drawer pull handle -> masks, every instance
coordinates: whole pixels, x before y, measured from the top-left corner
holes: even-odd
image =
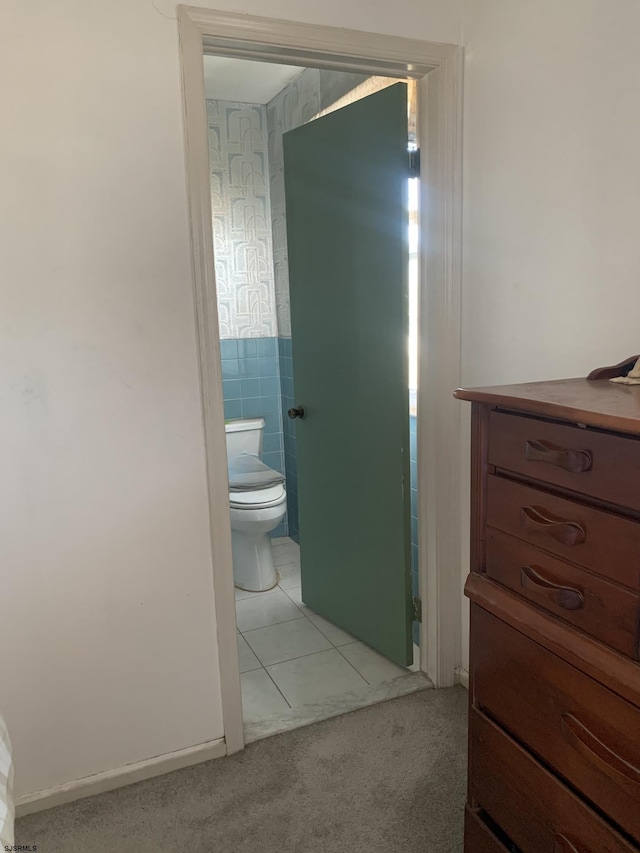
[[[554,837],[554,853],[583,853],[584,848],[578,848],[565,836],[561,834],[556,834]]]
[[[615,752],[596,736],[571,713],[565,712],[562,716],[562,730],[565,740],[579,752],[593,762],[605,773],[617,782],[621,776],[634,783],[640,785],[640,770]]]
[[[551,464],[573,473],[579,473],[589,471],[592,466],[592,456],[589,450],[571,450],[557,446],[549,442],[538,440],[527,440],[525,446],[525,456],[528,461],[536,461]]]
[[[546,534],[557,541],[567,546],[575,546],[583,543],[586,538],[586,532],[583,526],[577,522],[569,521],[553,515],[546,510],[532,506],[521,507],[520,518],[520,525],[524,529]]]
[[[547,598],[565,610],[575,610],[582,609],[585,604],[583,591],[579,589],[559,584],[543,576],[538,567],[524,566],[521,570],[521,586],[525,589],[530,590]]]

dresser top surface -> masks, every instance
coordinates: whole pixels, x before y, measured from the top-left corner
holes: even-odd
[[[640,435],[640,386],[623,385],[603,380],[589,380],[581,378],[539,382],[456,390],[454,395],[457,399],[486,404],[502,409],[527,413],[585,424],[590,426]]]

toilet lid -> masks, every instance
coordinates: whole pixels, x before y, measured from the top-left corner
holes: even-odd
[[[278,484],[269,488],[265,488],[251,491],[247,490],[230,492],[229,497],[231,507],[244,509],[255,508],[265,508],[277,505],[286,499],[286,492],[283,484]]]
[[[232,493],[251,492],[270,489],[275,486],[281,486],[286,481],[282,474],[270,468],[260,460],[258,456],[245,453],[228,460],[229,488]]]

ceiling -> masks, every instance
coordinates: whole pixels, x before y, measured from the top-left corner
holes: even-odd
[[[204,55],[205,98],[257,104],[266,104],[292,80],[305,69],[301,67],[238,59],[231,57]]]

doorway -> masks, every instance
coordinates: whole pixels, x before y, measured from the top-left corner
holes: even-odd
[[[461,51],[453,46],[429,44],[398,38],[180,7],[179,16],[184,89],[188,181],[194,260],[194,288],[199,342],[210,498],[216,615],[226,744],[228,753],[243,747],[237,656],[235,648],[235,620],[230,618],[229,604],[233,599],[233,588],[228,571],[231,559],[221,385],[221,368],[210,285],[215,279],[210,233],[211,221],[210,199],[205,189],[208,165],[201,51],[310,65],[369,74],[389,73],[396,77],[410,76],[418,80],[419,132],[426,145],[429,195],[420,204],[428,213],[423,222],[422,282],[431,282],[421,295],[421,305],[426,308],[420,321],[422,346],[421,393],[417,403],[423,426],[418,437],[419,468],[424,467],[419,524],[422,541],[426,542],[420,582],[426,609],[423,622],[421,665],[436,685],[454,684],[459,657],[460,581],[450,567],[459,565],[460,544],[458,483],[459,415],[449,391],[459,383],[459,368],[460,94]],[[432,465],[425,466],[426,455],[431,454]]]
[[[409,476],[408,373],[415,378],[415,365],[407,372],[406,274],[379,270],[380,262],[394,271],[398,261],[407,269],[408,127],[415,128],[414,115],[408,116],[407,86],[389,78],[208,56],[204,60],[218,313],[227,440],[231,453],[254,452],[285,483],[257,492],[252,505],[246,492],[230,496],[235,570],[240,561],[255,563],[255,542],[248,537],[247,521],[268,498],[275,573],[263,568],[259,577],[236,577],[236,618],[246,740],[428,686],[429,682],[419,671],[419,625],[406,610],[411,576],[402,509],[402,484]],[[325,243],[330,242],[335,254],[343,226],[330,237],[334,214],[318,222],[319,200],[327,200],[327,184],[346,155],[349,176],[354,177],[353,159],[384,118],[387,103],[399,126],[383,144],[377,158],[395,160],[395,169],[377,169],[390,191],[379,189],[389,245],[381,247],[379,228],[370,241],[363,223],[364,268],[359,271],[365,290],[355,315],[345,288],[355,294],[353,257],[343,282],[328,282],[322,269]],[[325,357],[313,389],[301,367],[304,350],[311,364],[323,359],[311,340],[322,311],[335,349],[341,331],[343,356],[353,344],[356,323],[361,337],[368,321],[373,343],[352,352],[351,359],[364,364],[342,402],[336,399],[336,375]],[[340,432],[335,441],[320,421],[286,417],[295,409],[292,351],[295,359],[296,383],[317,406],[322,395]],[[360,477],[354,470],[341,413],[344,402],[353,402],[352,393],[360,399],[359,412],[378,429],[352,430],[351,440],[365,459]],[[318,189],[302,190],[311,142],[316,135],[328,161]],[[310,215],[320,255],[312,265],[290,245]],[[306,443],[307,463],[302,463],[304,591],[301,584],[297,435]],[[367,510],[369,457],[377,457],[375,487],[389,489],[386,512],[378,496]],[[310,124],[298,146],[303,164],[300,172],[285,155],[290,133]],[[287,187],[296,186],[301,204],[288,218],[285,203],[285,172]],[[347,128],[353,137],[351,153],[325,154],[337,137],[344,147]],[[346,577],[359,567],[354,603],[348,605]],[[315,292],[319,297],[305,330],[303,305]],[[343,211],[345,179],[339,177],[336,215]],[[280,515],[274,503],[274,489],[287,488]],[[331,464],[336,468],[328,497],[322,483]],[[396,396],[398,420],[383,425],[392,408],[390,395]],[[365,212],[371,209],[369,172],[362,177],[367,193]],[[413,632],[414,645],[407,661],[404,636]],[[404,444],[404,458],[392,459],[396,442]],[[378,299],[372,286],[376,274],[380,281]],[[307,300],[300,298],[301,279],[305,281]],[[298,299],[291,317],[290,290]],[[369,386],[369,418],[362,409],[367,407],[365,386]],[[383,351],[378,366],[372,344]],[[333,456],[346,452],[345,463],[337,463]],[[417,553],[417,533],[414,525],[412,551]],[[411,496],[418,495],[414,469]],[[321,476],[313,476],[313,462],[320,466]],[[355,224],[367,213],[352,213]],[[387,210],[395,197],[397,213]],[[377,570],[376,589],[368,588]],[[369,525],[372,511],[380,522]]]

